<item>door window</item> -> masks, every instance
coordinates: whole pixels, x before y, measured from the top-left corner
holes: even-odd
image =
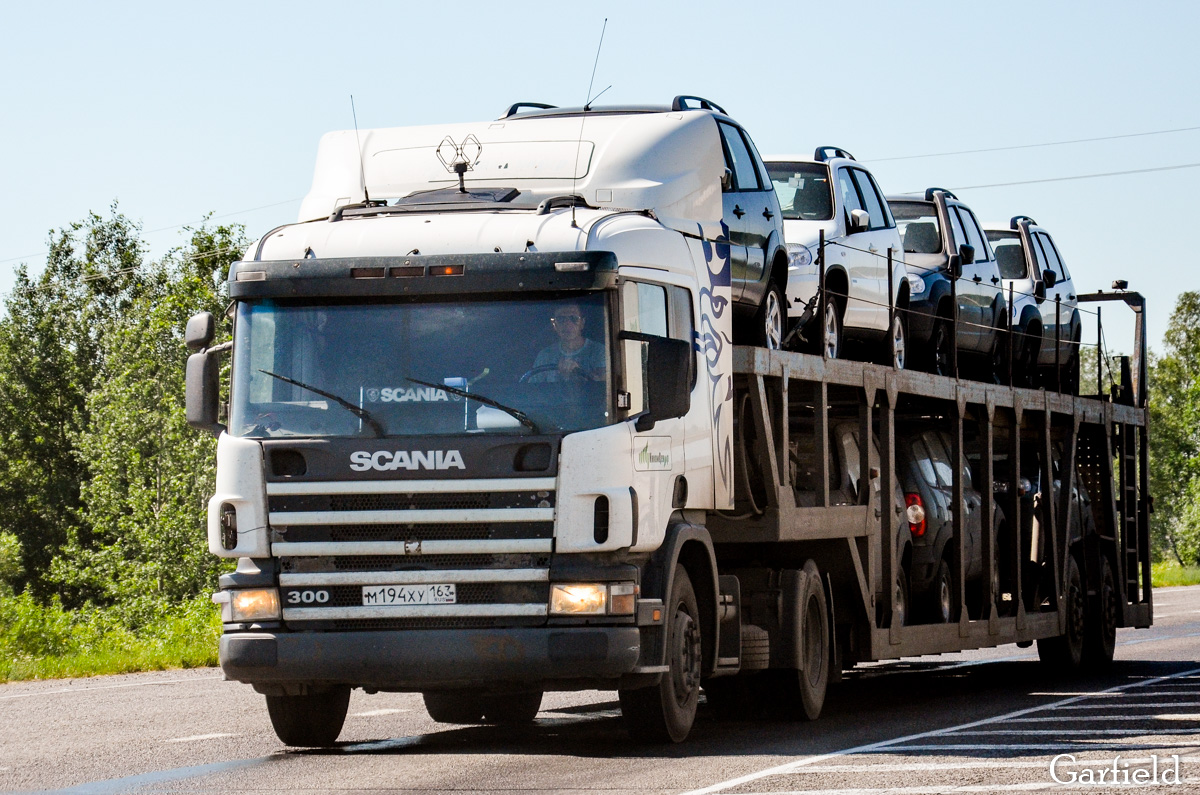
[[[869,229],[874,230],[885,229],[895,225],[886,209],[887,205],[879,193],[871,177],[867,172],[860,169],[851,169],[859,194],[864,206],[870,215],[870,222]]]
[[[971,211],[964,207],[957,207],[960,216],[967,235],[967,242],[975,248],[975,261],[986,261],[991,259],[989,247],[976,219]]]
[[[668,321],[666,292],[663,286],[630,281],[622,286],[622,330],[657,336],[667,336]],[[628,416],[632,416],[644,410],[647,398],[647,367],[648,343],[642,340],[624,339],[621,344],[625,375],[625,386],[630,396]]]
[[[866,209],[862,205],[856,188],[847,169],[838,169],[838,189],[844,211],[847,228],[849,227],[850,213],[856,209]]]
[[[738,191],[756,191],[762,189],[758,174],[758,170],[742,137],[734,126],[719,122],[718,124],[724,144],[728,167],[733,171],[733,182],[732,189]]]
[[[955,207],[949,206],[947,207],[950,219],[951,228],[954,238],[954,250],[950,253],[957,253],[960,246],[968,241]]]
[[[1045,251],[1046,260],[1049,264],[1050,269],[1055,271],[1060,282],[1071,278],[1067,270],[1065,264],[1059,256],[1056,247],[1049,235],[1042,233],[1037,233],[1038,238]]]

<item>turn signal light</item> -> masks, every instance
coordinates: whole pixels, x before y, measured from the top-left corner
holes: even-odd
[[[927,530],[926,514],[921,497],[916,493],[906,493],[905,498],[907,518],[912,535],[918,537],[923,536]]]

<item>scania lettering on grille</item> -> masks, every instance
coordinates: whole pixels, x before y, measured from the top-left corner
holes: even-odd
[[[373,469],[379,471],[404,470],[416,470],[420,469],[433,470],[466,469],[459,450],[399,451],[393,452],[382,450],[377,452],[357,451],[350,455],[351,469],[357,471],[365,471]]]

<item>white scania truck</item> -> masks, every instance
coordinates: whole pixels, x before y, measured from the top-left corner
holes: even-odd
[[[213,554],[239,561],[215,595],[225,621],[219,656],[225,674],[263,693],[278,737],[292,745],[330,745],[341,731],[351,689],[422,692],[432,718],[449,723],[533,721],[545,690],[616,689],[632,735],[650,741],[681,741],[692,727],[702,687],[711,703],[737,709],[762,695],[803,718],[819,715],[827,682],[856,661],[1037,639],[1064,666],[1110,657],[1114,628],[1150,620],[1144,474],[1145,404],[1052,395],[732,344],[735,312],[769,343],[787,273],[782,239],[733,230],[727,209],[778,223],[778,205],[743,187],[771,185],[749,139],[718,107],[680,97],[668,108],[562,109],[520,106],[496,122],[332,133],[324,138],[300,221],[263,235],[230,270],[232,342],[214,346],[215,320],[205,313],[188,324],[188,422],[219,435],[216,492],[209,506],[208,537]],[[979,484],[1003,481],[1024,494],[1054,480],[1044,499],[1003,501],[1013,531],[999,544],[989,524],[983,528],[983,584],[956,580],[957,624],[907,625],[905,573],[917,521],[896,480],[896,429],[908,414],[947,419],[959,462],[977,461]],[[1090,522],[1070,494],[1086,454]],[[976,569],[952,543],[951,575]],[[963,505],[963,478],[956,472],[947,498]],[[1005,497],[983,488],[984,516]],[[224,354],[231,355],[227,391],[219,376]],[[1113,471],[1114,437],[1126,459]]]

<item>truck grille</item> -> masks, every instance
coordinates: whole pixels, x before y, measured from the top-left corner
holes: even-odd
[[[528,626],[545,623],[549,590],[549,558],[553,548],[554,478],[516,478],[464,481],[375,481],[267,484],[273,555],[279,559],[284,623],[299,629],[362,629]],[[435,585],[455,585],[454,604],[410,604],[364,605],[364,587],[393,586],[415,589]]]

